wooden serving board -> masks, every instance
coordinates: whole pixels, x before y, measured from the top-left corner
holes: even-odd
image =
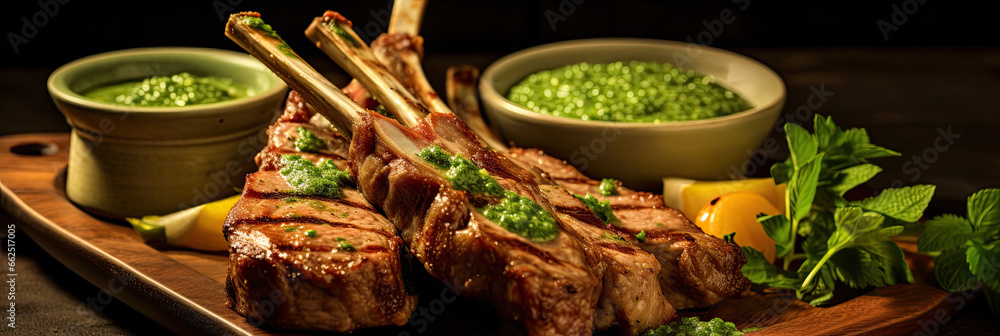
[[[0,138],[0,202],[5,209],[24,222],[20,227],[49,253],[75,272],[166,327],[180,334],[269,334],[225,306],[224,282],[227,268],[227,255],[149,247],[129,226],[96,218],[79,209],[66,199],[64,186],[69,138],[68,134],[25,134]],[[910,334],[921,330],[918,321],[933,318],[938,311],[951,308],[946,301],[947,292],[924,285],[903,284],[874,290],[831,307],[817,308],[797,300],[793,293],[763,292],[743,299],[727,300],[704,311],[682,312],[684,316],[719,317],[743,327],[766,327],[753,335],[834,335],[847,334],[870,335]],[[505,335],[520,333],[514,325],[498,318],[488,305],[465,299],[453,300],[436,281],[426,279],[418,268],[416,286],[421,300],[409,326],[379,328],[361,331],[354,334],[486,334]]]

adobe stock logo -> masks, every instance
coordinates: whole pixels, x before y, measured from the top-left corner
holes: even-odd
[[[40,9],[30,16],[32,17],[24,16],[21,19],[21,28],[19,32],[8,32],[7,37],[10,44],[15,54],[20,53],[20,46],[27,43],[39,33],[40,29],[48,24],[50,19],[54,17],[60,11],[60,6],[68,4],[71,0],[41,0],[37,2]]]

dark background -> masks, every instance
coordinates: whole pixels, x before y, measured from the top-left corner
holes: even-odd
[[[723,11],[731,11],[735,20],[709,39],[698,43],[741,52],[753,48],[837,48],[990,47],[1000,45],[1000,21],[995,18],[1000,3],[938,0],[799,1],[725,0],[690,2],[645,0],[615,1],[587,0],[501,1],[434,0],[428,4],[422,29],[429,62],[437,55],[468,55],[468,63],[484,66],[500,56],[527,47],[556,41],[596,37],[640,37],[699,42],[698,35],[706,31],[706,23],[718,19]],[[392,1],[292,1],[231,0],[127,1],[20,0],[6,2],[0,11],[4,41],[0,45],[0,68],[5,76],[24,75],[21,70],[30,69],[45,72],[76,59],[103,52],[129,48],[163,46],[191,46],[240,50],[222,34],[228,13],[250,10],[262,12],[265,20],[277,29],[291,46],[323,72],[343,81],[347,79],[301,34],[312,18],[334,8],[353,21],[361,37],[373,37],[385,30]],[[11,123],[0,123],[0,135],[25,132],[64,131],[69,129],[47,99],[43,76],[22,76],[0,81],[0,93],[14,97],[36,97],[42,100],[17,99],[0,111]],[[947,69],[963,62],[959,58],[943,63],[927,58],[927,70]],[[443,84],[442,73],[434,73],[436,64],[427,64],[429,76],[436,88]],[[884,35],[878,24],[880,20],[897,28]],[[847,69],[860,69],[866,64],[847,64]],[[58,4],[54,15],[40,14]],[[782,66],[761,58],[762,62],[776,68]]]
[[[707,30],[706,25],[728,10],[736,19],[703,43],[748,55],[773,68],[787,84],[787,100],[783,114],[794,113],[818,87],[836,93],[815,112],[832,115],[842,127],[867,127],[874,143],[902,152],[904,156],[876,161],[886,170],[866,186],[871,190],[882,189],[898,181],[906,185],[925,183],[939,185],[927,214],[964,213],[964,198],[979,189],[1000,186],[1000,112],[1000,20],[996,19],[1000,3],[933,0],[861,1],[771,1],[755,0],[686,2],[642,0],[624,1],[573,0],[517,1],[478,1],[434,0],[428,5],[421,33],[425,39],[425,69],[434,87],[441,88],[446,67],[466,63],[482,68],[505,54],[531,46],[563,40],[599,37],[639,37],[686,41]],[[336,83],[344,84],[349,78],[307,41],[302,33],[312,18],[331,8],[352,20],[361,36],[370,38],[385,30],[391,1],[255,1],[251,0],[143,1],[42,0],[42,4],[60,4],[54,15],[38,14],[44,7],[36,0],[5,1],[0,7],[0,112],[0,136],[19,133],[68,131],[68,125],[52,103],[44,84],[48,76],[58,66],[85,56],[119,49],[160,46],[191,46],[239,50],[222,32],[228,12],[258,10],[295,50]],[[21,235],[18,259],[26,284],[19,299],[32,304],[21,316],[32,333],[82,334],[161,333],[156,324],[116,301],[93,319],[79,321],[75,308],[99,291]],[[912,161],[932,147],[941,129],[962,135],[948,150],[934,153],[934,160],[914,174]],[[975,315],[949,325],[944,334],[961,334],[961,324],[985,325]],[[885,36],[877,24],[881,20],[896,27]],[[25,32],[23,19],[43,23]],[[784,160],[785,152],[772,153],[770,160]],[[24,38],[15,48],[11,42],[14,34]],[[965,311],[987,309],[982,301]],[[17,222],[0,211],[2,223]]]
[[[717,19],[723,9],[733,10],[736,18],[711,44],[725,49],[749,47],[856,46],[993,46],[1000,42],[1000,20],[995,19],[999,4],[992,2],[926,0],[822,1],[766,1],[760,0],[664,1],[650,0],[604,1],[599,0],[485,1],[436,0],[429,3],[421,33],[426,38],[428,53],[475,52],[506,53],[547,42],[592,37],[641,37],[682,40],[705,29],[702,21]],[[0,49],[7,67],[56,66],[87,55],[125,48],[173,45],[239,49],[222,34],[226,13],[251,10],[261,12],[265,20],[276,28],[294,49],[305,56],[321,55],[301,34],[312,18],[330,8],[342,12],[363,33],[372,22],[378,23],[388,16],[391,1],[270,1],[248,0],[154,1],[96,1],[60,0],[66,3],[16,54],[7,42]],[[23,17],[31,18],[41,7],[36,0],[6,1],[0,31],[21,33]],[[902,25],[885,40],[877,24],[880,19],[892,23],[893,6],[908,8],[904,3],[919,4]],[[547,10],[566,18],[556,22],[554,31],[546,15]]]

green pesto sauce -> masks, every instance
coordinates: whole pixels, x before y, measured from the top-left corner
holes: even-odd
[[[345,239],[341,237],[336,237],[336,239],[339,243],[338,249],[346,251],[354,251],[356,250],[354,246],[349,242]]]
[[[154,107],[180,107],[203,104],[208,104],[227,101],[248,96],[248,90],[244,87],[233,84],[233,79],[218,77],[201,77],[184,72],[170,76],[156,76],[147,78],[140,81],[131,81],[99,87],[85,92],[84,96],[92,100],[108,103],[129,106]]]
[[[293,197],[289,197],[284,199],[284,203],[296,203],[300,202],[304,203],[308,206],[319,211],[327,211],[330,209],[326,205],[321,202],[317,200],[311,199],[305,199]]]
[[[284,55],[297,58],[297,56],[288,45],[277,33],[270,25],[265,23],[262,18],[250,16],[244,16],[242,19],[245,24],[249,27],[259,31],[267,35],[280,41],[277,47]]]
[[[317,152],[326,148],[325,144],[314,132],[310,131],[303,127],[298,127],[297,130],[299,137],[295,140],[294,145],[297,150],[303,152]]]
[[[602,180],[599,186],[599,190],[603,196],[610,196],[616,193],[615,179],[602,179]]]
[[[504,199],[499,203],[485,206],[480,211],[485,217],[509,231],[513,232],[530,240],[543,242],[554,239],[558,234],[555,218],[545,210],[537,203],[516,193],[507,191]]]
[[[605,64],[581,63],[544,71],[530,75],[510,89],[508,96],[510,100],[531,110],[542,114],[587,120],[658,123],[672,121],[698,120],[728,115],[752,108],[751,104],[732,91],[717,84],[713,77],[679,69],[668,63],[630,61]]]
[[[719,318],[715,318],[706,322],[699,321],[698,317],[687,317],[659,327],[650,329],[641,334],[641,336],[737,336],[744,335],[744,332],[737,329],[734,323],[725,321]],[[752,330],[745,330],[748,332]]]
[[[574,194],[574,196],[580,200],[599,218],[606,224],[616,223],[618,219],[614,214],[611,208],[609,201],[604,201],[602,202],[593,196],[589,194],[582,196]]]
[[[271,37],[278,39],[282,39],[277,33],[270,25],[265,23],[262,18],[258,17],[250,16],[243,16],[242,20],[247,26],[262,32]]]
[[[472,162],[459,155],[451,155],[443,151],[440,147],[435,145],[424,149],[417,153],[418,156],[440,169],[446,170],[445,174],[450,182],[453,189],[457,190],[468,191],[474,193],[497,197],[504,197],[505,189],[490,176],[486,170],[481,169]]]
[[[281,161],[284,168],[279,172],[285,179],[287,183],[293,187],[295,192],[307,195],[316,195],[333,198],[339,198],[343,194],[341,189],[350,179],[349,174],[340,170],[329,160],[322,160],[319,165],[315,165],[311,162],[298,155],[283,155]]]
[[[615,242],[622,243],[627,243],[627,241],[621,237],[616,234],[612,233],[607,233],[609,234],[605,234],[600,238],[604,239],[611,240]]]
[[[513,192],[507,191],[485,170],[480,168],[470,161],[458,155],[450,155],[438,146],[434,145],[423,149],[417,155],[432,165],[446,171],[446,175],[454,189],[502,198],[499,203],[487,205],[479,210],[485,217],[509,231],[533,241],[542,242],[552,240],[558,236],[558,229],[555,218],[537,203],[530,199]]]
[[[352,47],[357,48],[359,44],[350,33],[345,30],[338,25],[337,26],[336,20],[331,20],[326,23],[329,29],[335,34],[342,39]]]

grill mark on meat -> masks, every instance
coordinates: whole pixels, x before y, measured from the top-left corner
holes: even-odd
[[[344,198],[332,198],[288,193],[291,189],[276,170],[281,168],[281,156],[285,154],[299,154],[312,161],[331,160],[340,167],[344,167],[348,143],[327,128],[308,124],[313,114],[297,93],[290,92],[284,113],[268,131],[268,144],[256,157],[260,171],[248,176],[243,195],[231,211],[223,228],[230,245],[230,259],[226,285],[229,306],[253,322],[279,328],[348,332],[359,328],[392,325],[405,325],[416,305],[416,300],[403,276],[401,257],[402,240],[395,235],[396,229],[356,192],[348,186],[344,188]],[[327,148],[317,153],[302,153],[292,150],[298,126],[311,130],[327,144]],[[336,237],[343,237],[353,245],[353,251],[340,250]],[[302,201],[288,203],[280,200],[292,196]],[[297,226],[296,230],[284,230],[289,225]],[[312,236],[305,235],[307,230],[316,230]]]
[[[622,253],[630,255],[635,255],[637,252],[634,246],[629,246],[631,245],[627,243],[607,242],[599,242],[595,244],[602,248],[613,250]]]
[[[579,178],[567,177],[549,177],[553,180],[559,182],[565,183],[584,184],[590,184],[588,183],[594,180],[592,180]]]
[[[348,207],[358,208],[373,211],[376,209],[368,204],[358,203],[343,199],[333,198],[317,195],[298,194],[294,193],[268,192],[259,192],[253,189],[245,191],[245,196],[249,199],[268,199],[272,200],[292,198],[308,200],[312,200],[329,202],[335,204],[339,204]]]
[[[370,232],[389,237],[395,237],[395,235],[391,235],[379,230],[366,227],[359,226],[349,222],[337,221],[331,221],[313,217],[280,218],[266,217],[256,217],[252,218],[240,218],[231,223],[235,226],[243,225],[266,224],[308,224],[325,225],[340,228],[348,228]]]

